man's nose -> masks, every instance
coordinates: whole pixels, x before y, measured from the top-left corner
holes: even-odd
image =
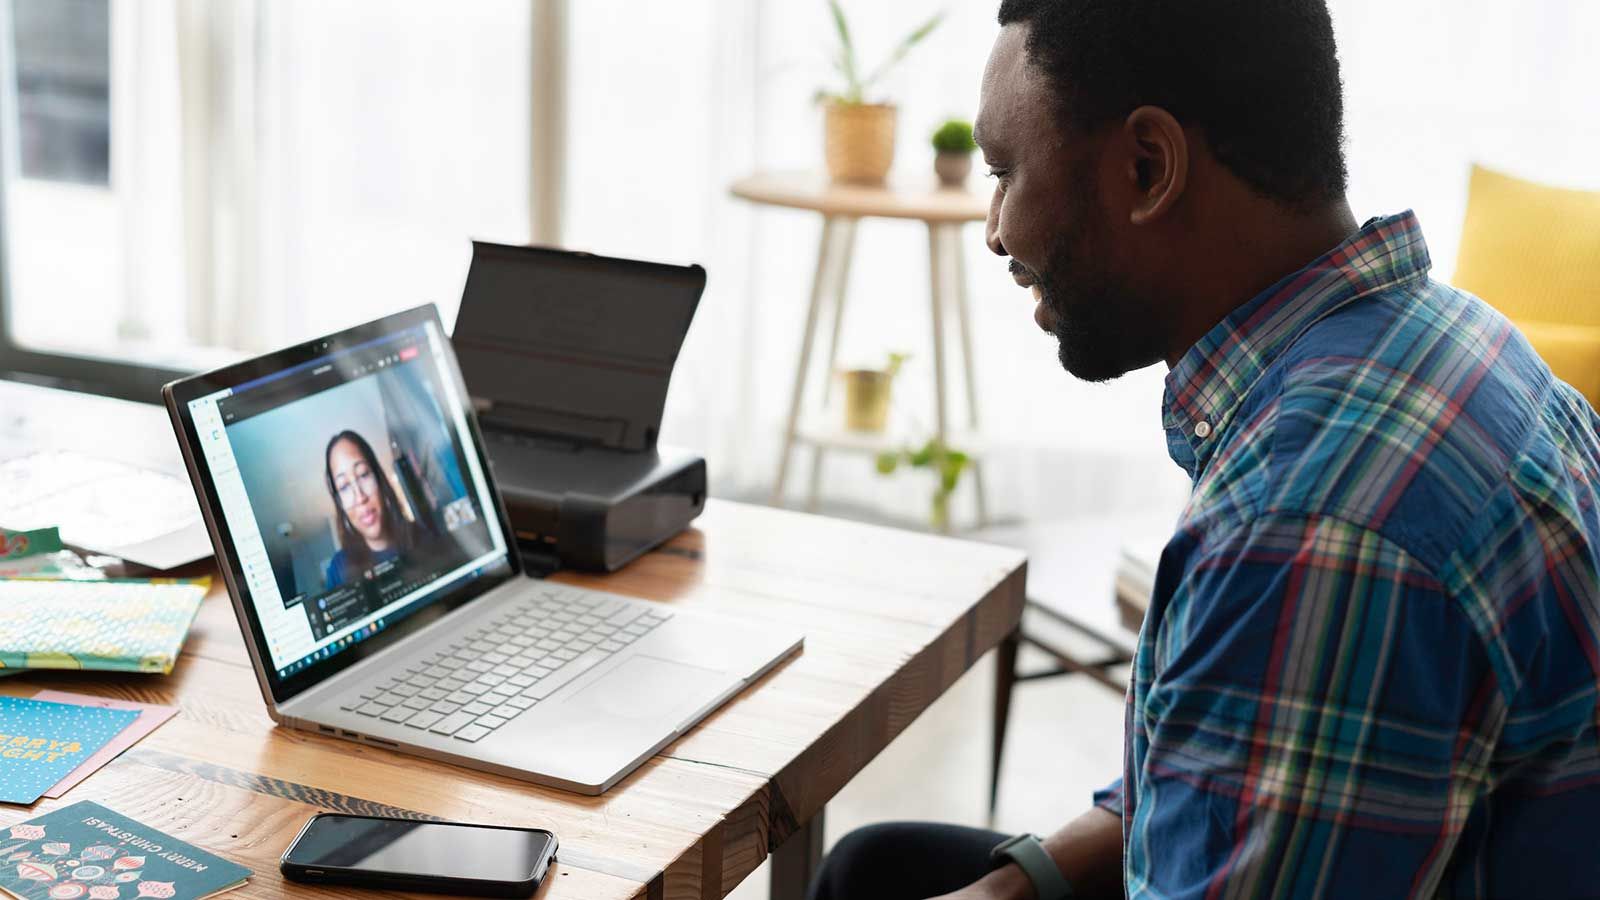
[[[1000,233],[1000,199],[998,190],[996,190],[992,198],[985,224],[985,241],[989,249],[998,256],[1008,256]]]

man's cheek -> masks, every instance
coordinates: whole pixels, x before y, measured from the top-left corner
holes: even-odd
[[[1047,242],[1043,240],[1050,225],[1037,208],[1029,206],[1020,199],[1012,205],[1013,213],[1012,226],[1009,230],[1007,248],[1010,255],[1036,273],[1040,272],[1044,259],[1042,248]]]

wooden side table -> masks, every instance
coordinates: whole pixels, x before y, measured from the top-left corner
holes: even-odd
[[[987,219],[988,199],[963,189],[835,184],[822,174],[788,173],[759,173],[733,183],[733,195],[758,204],[819,212],[823,219],[820,246],[802,338],[786,428],[773,491],[774,505],[782,503],[794,445],[805,444],[814,448],[807,494],[807,508],[815,508],[823,458],[828,449],[872,454],[897,447],[892,436],[849,431],[840,426],[811,428],[802,424],[807,376],[811,369],[816,334],[823,307],[831,304],[831,322],[821,403],[827,406],[844,314],[846,288],[858,222],[869,217],[921,220],[928,227],[936,439],[945,446],[959,445],[973,457],[972,474],[979,526],[989,520],[983,482],[975,369],[961,232],[966,224]],[[954,440],[948,413],[945,349],[945,317],[952,307],[956,317],[966,398],[968,430]]]

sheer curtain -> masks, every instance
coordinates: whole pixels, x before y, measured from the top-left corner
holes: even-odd
[[[473,238],[526,242],[529,235],[533,3],[529,0],[484,0],[451,6],[425,0],[229,0],[112,0],[110,7],[110,183],[87,187],[21,179],[11,197],[13,322],[24,341],[112,355],[167,359],[189,367],[239,352],[258,351],[432,300],[452,322]]]
[[[453,322],[473,238],[516,242],[528,240],[532,17],[529,0],[479,0],[458,5],[416,0],[326,3],[319,0],[273,0],[260,3],[257,70],[256,170],[260,204],[256,290],[261,296],[249,305],[261,318],[260,331],[242,340],[271,342],[323,333],[394,310],[431,301]]]
[[[771,482],[820,226],[811,214],[755,209],[727,198],[728,182],[754,169],[820,168],[820,115],[809,98],[825,81],[832,37],[823,2],[688,0],[664,6],[589,0],[571,11],[569,154],[565,231],[569,244],[598,251],[704,262],[711,273],[708,289],[675,378],[662,439],[699,448],[711,458],[714,486],[725,495],[762,497]],[[1440,278],[1452,271],[1469,166],[1474,160],[1553,183],[1600,186],[1600,65],[1582,40],[1600,32],[1600,6],[1583,0],[1558,0],[1513,6],[1482,0],[1332,0],[1345,80],[1352,201],[1359,219],[1415,207],[1429,236]],[[1164,366],[1136,372],[1108,385],[1079,384],[1058,369],[1051,340],[1035,331],[1030,303],[986,250],[975,225],[965,235],[983,411],[995,447],[987,473],[992,508],[1002,516],[1049,517],[1179,503],[1187,482],[1166,457],[1158,417]],[[926,239],[918,225],[870,220],[861,227],[840,361],[876,362],[892,349],[914,354],[896,387],[896,403],[914,411],[930,410]],[[925,139],[944,116],[973,117],[983,63],[996,31],[993,3],[951,5],[945,22],[884,88],[900,108],[895,178],[929,178],[932,154]],[[932,483],[918,473],[879,478],[868,459],[834,454],[825,471],[824,499],[910,520],[924,518]],[[880,54],[938,5],[914,0],[900,4],[845,3],[865,56]]]

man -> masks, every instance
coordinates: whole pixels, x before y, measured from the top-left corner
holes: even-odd
[[[1133,668],[1127,708],[1125,772],[1084,815],[1042,841],[1023,836],[990,858],[1005,835],[948,826],[892,824],[847,835],[818,878],[822,900],[949,896],[965,898],[1156,897],[1600,897],[1600,858],[1591,841],[1600,802],[1600,579],[1597,574],[1600,420],[1575,391],[1554,378],[1517,331],[1481,301],[1428,279],[1428,250],[1410,212],[1357,224],[1345,199],[1340,79],[1324,0],[1003,0],[1000,32],[985,73],[977,136],[996,181],[987,241],[1037,299],[1036,321],[1058,339],[1063,367],[1081,379],[1104,380],[1159,361],[1170,367],[1162,415],[1172,458],[1194,478],[1193,495],[1163,556]]]

